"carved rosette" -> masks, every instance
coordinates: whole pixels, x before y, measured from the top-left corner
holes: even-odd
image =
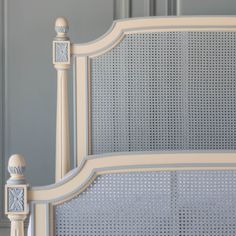
[[[69,50],[70,46],[70,42],[68,41],[54,41],[54,61],[55,65],[57,63],[62,63],[66,64],[70,63],[70,52]]]
[[[24,204],[25,193],[24,192],[24,188],[20,187],[11,187],[13,188],[8,188],[8,211],[11,212],[24,212],[25,207]]]

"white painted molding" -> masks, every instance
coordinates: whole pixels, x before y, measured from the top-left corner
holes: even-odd
[[[147,16],[155,16],[156,14],[156,0],[144,0],[144,15]]]
[[[132,14],[131,15],[132,11],[132,1],[130,0],[114,0],[114,18],[115,20],[118,19],[130,18]]]
[[[0,170],[0,200],[1,198],[0,205],[0,228],[3,223],[3,213],[2,215],[3,209],[3,200],[2,202],[3,196],[3,189],[4,167],[4,161],[3,144],[4,140],[3,123],[3,116],[4,112],[3,107],[3,92],[4,92],[3,88],[4,84],[3,85],[4,71],[3,69],[4,65],[4,56],[3,52],[4,48],[3,46],[4,42],[4,24],[3,26],[4,18],[4,7],[3,0],[1,0],[0,3],[0,18],[1,16],[0,25],[0,56],[1,54],[0,59],[0,151],[1,149],[0,156],[0,162],[1,162],[0,166],[2,167]]]
[[[122,0],[122,6],[123,18],[128,18],[132,17],[132,1],[130,0]]]
[[[177,12],[178,4],[178,0],[167,0],[167,15],[172,16],[178,16],[178,10]]]
[[[176,16],[181,16],[181,10],[182,0],[176,0]]]
[[[3,207],[4,203],[4,186],[6,177],[5,172],[6,174],[5,157],[8,156],[6,153],[8,142],[7,144],[8,123],[7,110],[6,112],[7,106],[6,107],[7,101],[6,97],[7,97],[6,91],[7,85],[7,47],[8,49],[7,41],[8,43],[7,36],[7,30],[8,20],[7,22],[8,16],[7,17],[8,9],[8,1],[6,0],[1,0],[0,3],[1,20],[0,24],[1,46],[1,57],[0,64],[1,62],[0,69],[1,73],[0,78],[0,88],[1,92],[0,93],[1,101],[0,110],[1,108],[0,115],[1,115],[0,122],[1,122],[0,127],[1,138],[0,139],[0,148],[1,152],[0,155],[0,160],[2,164],[2,167],[0,171],[0,196],[1,201],[0,204],[0,227],[7,227],[9,226],[9,222],[5,216]]]

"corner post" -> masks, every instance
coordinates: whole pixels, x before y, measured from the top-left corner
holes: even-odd
[[[67,83],[68,79],[68,70],[70,66],[70,41],[67,35],[69,28],[67,20],[61,17],[56,19],[55,26],[55,30],[57,34],[53,42],[53,62],[54,66],[57,71],[57,104],[56,127],[56,158],[55,181],[57,182],[64,177],[66,173],[70,170],[69,131],[68,103],[68,87]]]
[[[27,188],[28,186],[25,179],[24,174],[26,164],[23,156],[15,154],[11,156],[9,160],[8,166],[8,170],[11,176],[6,185],[5,186],[5,213],[11,221],[11,236],[24,236],[24,222],[29,212],[27,201]]]

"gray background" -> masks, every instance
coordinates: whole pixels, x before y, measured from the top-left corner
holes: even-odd
[[[68,18],[70,25],[69,35],[73,43],[81,43],[95,39],[105,33],[111,25],[114,19],[156,15],[173,15],[177,14],[184,15],[231,15],[236,14],[236,0],[181,0],[177,2],[173,0],[61,0],[0,0],[0,116],[0,197],[0,236],[9,235],[8,223],[3,216],[3,186],[8,176],[6,169],[9,156],[15,153],[19,153],[25,156],[27,164],[26,176],[29,183],[34,186],[54,183],[55,130],[56,96],[56,72],[52,65],[51,50],[52,40],[55,35],[54,28],[54,22],[57,16],[64,16]],[[72,112],[72,79],[70,79],[70,115]]]

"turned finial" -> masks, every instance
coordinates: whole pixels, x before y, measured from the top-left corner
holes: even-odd
[[[26,165],[25,160],[23,156],[18,154],[15,154],[11,156],[8,163],[8,170],[11,176],[11,177],[8,181],[8,183],[23,184],[25,183],[25,179],[24,174]]]
[[[68,38],[67,35],[67,33],[69,29],[69,27],[67,19],[63,17],[60,17],[56,19],[55,24],[55,30],[57,34],[56,38],[59,39],[60,39],[64,40]]]

